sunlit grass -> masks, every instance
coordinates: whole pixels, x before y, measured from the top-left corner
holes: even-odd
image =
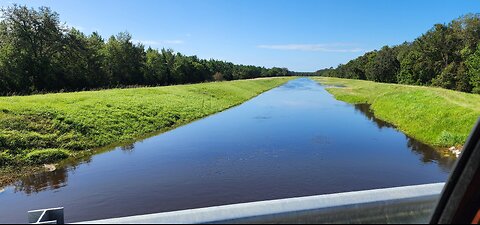
[[[159,131],[165,131],[239,104],[261,93],[284,83],[291,78],[271,78],[197,84],[147,88],[118,89],[86,92],[52,94],[16,97],[0,97],[0,160],[1,166],[9,165],[14,166],[52,162],[66,157],[65,155],[79,151],[86,150],[135,139],[143,135]]]
[[[320,83],[328,85],[344,85],[344,88],[328,88],[328,91],[340,100],[351,103],[366,103],[371,104],[373,110],[378,118],[389,122],[395,125],[401,130],[407,134],[416,138],[428,144],[439,147],[446,147],[463,145],[480,115],[480,95],[459,92],[438,88],[378,83],[367,81],[342,79],[336,78],[325,78],[316,78]]]

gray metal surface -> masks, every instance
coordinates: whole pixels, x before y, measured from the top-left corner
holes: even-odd
[[[266,201],[229,205],[146,215],[84,222],[82,223],[95,224],[111,223],[118,224],[145,224],[158,223],[179,224],[192,223],[196,224],[205,223],[427,223],[444,185],[443,183],[382,189],[334,194],[305,197]]]
[[[28,220],[30,224],[64,224],[64,208],[52,208],[48,209],[45,209],[29,211],[28,214]]]

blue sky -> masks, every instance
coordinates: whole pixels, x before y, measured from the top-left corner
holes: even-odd
[[[0,5],[4,6],[14,3],[33,7],[48,6],[59,13],[62,20],[86,33],[97,31],[106,38],[121,31],[128,31],[133,35],[133,39],[156,48],[170,48],[188,55],[197,55],[202,58],[213,58],[241,64],[247,64],[271,67],[275,66],[288,68],[297,71],[311,71],[344,63],[366,52],[387,45],[399,44],[405,41],[411,41],[429,29],[436,23],[446,23],[464,14],[480,12],[480,0],[347,0],[167,0],[132,0],[128,1],[110,0],[36,0],[24,1],[0,0]]]

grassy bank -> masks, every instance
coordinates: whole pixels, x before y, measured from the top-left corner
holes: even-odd
[[[0,97],[0,168],[8,167],[19,168],[23,166],[34,165],[56,162],[79,152],[117,143],[132,140],[146,134],[159,131],[165,131],[239,104],[261,93],[284,83],[291,78],[267,78],[259,79],[162,87],[146,88],[122,89],[69,93],[65,93],[15,97]]]
[[[376,116],[381,119],[394,124],[400,130],[411,136],[416,138],[421,141],[436,147],[447,147],[463,145],[480,115],[480,95],[459,92],[438,88],[378,83],[367,81],[320,77],[315,79],[324,85],[339,85],[345,87],[339,88],[328,88],[328,91],[332,94],[339,100],[351,103],[366,103],[370,104]]]

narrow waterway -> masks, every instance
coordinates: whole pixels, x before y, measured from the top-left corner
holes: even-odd
[[[455,160],[450,158],[443,158],[432,148],[408,137],[387,123],[376,119],[370,111],[368,105],[352,105],[336,100],[322,86],[307,78],[300,78],[267,92],[239,106],[165,133],[91,157],[83,162],[76,162],[52,172],[40,174],[26,178],[0,192],[0,223],[25,223],[28,210],[64,206],[66,222],[72,222],[194,208],[245,202],[390,187],[441,182],[446,180]]]

